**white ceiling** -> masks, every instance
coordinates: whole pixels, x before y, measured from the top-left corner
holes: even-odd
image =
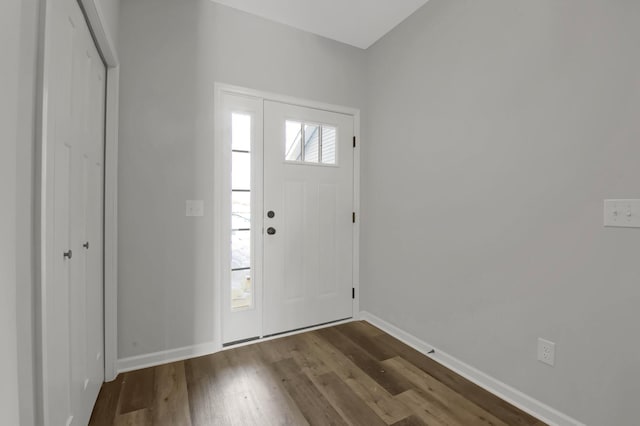
[[[364,49],[369,47],[429,0],[212,0],[218,3],[303,30]]]

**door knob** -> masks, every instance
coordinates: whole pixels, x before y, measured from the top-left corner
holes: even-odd
[[[83,246],[85,249],[89,249],[89,242],[87,242],[83,244]]]
[[[68,251],[63,253],[63,258],[70,259],[72,258],[72,250],[70,250]]]
[[[272,235],[276,234],[276,232],[275,228],[271,227],[270,226],[267,230],[267,234]]]
[[[269,219],[270,218],[274,218],[275,216],[275,212],[273,211],[268,211],[267,215]]]

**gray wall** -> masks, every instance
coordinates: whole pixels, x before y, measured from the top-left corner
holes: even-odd
[[[354,107],[363,107],[365,52],[216,4],[208,0],[127,0],[121,4],[120,27],[121,92],[119,159],[119,255],[118,332],[120,358],[178,348],[212,341],[214,329],[213,211],[214,171],[214,82],[221,82]],[[187,199],[205,200],[205,218],[186,218],[184,204]]]
[[[512,1],[433,0],[368,51],[368,137],[363,148],[362,307],[462,360],[571,416],[594,425],[636,425],[640,391],[639,282],[640,231],[603,228],[603,198],[640,198],[640,54],[640,3],[622,0]],[[555,369],[536,362],[536,340],[540,335],[557,343]]]
[[[17,190],[16,167],[18,132],[17,122],[18,118],[18,105],[19,63],[21,4],[20,0],[4,0],[0,5],[0,49],[3,59],[3,64],[0,68],[0,198],[0,272],[0,375],[0,411],[3,423],[19,425],[17,340],[16,293],[17,278],[16,265],[17,259],[16,250]]]

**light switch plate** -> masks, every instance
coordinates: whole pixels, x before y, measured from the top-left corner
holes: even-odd
[[[621,227],[640,228],[640,200],[636,199],[608,199],[604,201],[604,225],[608,227]]]
[[[186,217],[199,217],[204,216],[204,200],[186,200]]]

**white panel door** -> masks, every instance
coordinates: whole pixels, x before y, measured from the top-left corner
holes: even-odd
[[[103,173],[106,70],[96,48],[81,10],[75,0],[62,0],[47,3],[45,58],[43,174],[43,250],[42,293],[43,381],[44,423],[48,425],[86,425],[104,377],[103,343]]]
[[[264,300],[263,335],[270,335],[352,317],[353,249],[353,150],[354,120],[351,116],[265,100],[264,109]]]

